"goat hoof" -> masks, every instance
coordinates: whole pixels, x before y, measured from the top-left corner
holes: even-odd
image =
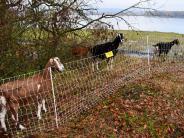
[[[47,111],[47,109],[42,110],[46,113]]]
[[[39,115],[37,115],[38,120],[41,120],[41,116]]]
[[[27,128],[22,125],[19,125],[19,129],[22,130],[26,130]]]

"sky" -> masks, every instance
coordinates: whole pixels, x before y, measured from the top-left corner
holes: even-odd
[[[184,11],[184,0],[152,0],[152,2],[150,2],[143,6],[148,7],[153,6],[151,7],[158,10],[162,10],[177,11]],[[128,7],[134,4],[139,1],[141,0],[102,0],[102,4],[99,5],[100,8],[117,9],[123,9]]]

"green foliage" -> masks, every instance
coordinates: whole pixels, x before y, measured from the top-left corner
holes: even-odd
[[[93,43],[94,45],[96,41],[101,41],[96,39],[97,38],[99,39],[101,37],[95,37],[96,33],[90,31],[86,31],[86,30],[68,34],[65,36],[61,37],[57,43],[57,47],[55,47],[54,42],[51,35],[48,38],[48,34],[46,32],[37,30],[31,30],[27,30],[21,34],[21,38],[14,33],[12,33],[13,38],[8,38],[12,36],[9,36],[7,39],[4,37],[2,41],[0,46],[2,52],[0,56],[0,79],[8,77],[14,76],[25,73],[35,70],[39,70],[44,68],[45,65],[49,58],[56,56],[60,58],[62,62],[66,62],[77,59],[73,56],[71,52],[71,48],[77,46],[77,45],[81,46],[81,44],[87,47],[90,47]],[[9,32],[7,35],[4,35],[8,37]],[[92,40],[90,41],[85,41],[87,40]]]

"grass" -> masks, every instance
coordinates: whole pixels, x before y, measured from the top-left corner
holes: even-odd
[[[184,36],[183,34],[171,33],[153,32],[149,32],[137,31],[139,32],[131,31],[122,31],[124,30],[120,31],[119,32],[124,34],[128,41],[126,42],[125,43],[122,47],[126,49],[142,50],[146,50],[148,47],[152,48],[152,44],[153,45],[159,42],[169,42],[175,39],[179,39],[180,43],[180,44],[179,48],[173,47],[172,49],[173,51],[177,51],[179,53],[178,51],[183,51],[184,45]],[[148,44],[147,41],[147,36],[148,38]],[[182,52],[181,52],[182,54],[184,53]]]
[[[173,33],[158,32],[142,31],[136,31],[138,32],[134,31],[130,31],[122,30],[123,31],[118,31],[124,33],[126,37],[127,36],[129,38],[131,38],[131,40],[136,40],[140,38],[140,37],[144,37],[149,36],[150,38],[154,38],[163,39],[163,40],[169,38],[183,38],[184,36],[183,34]]]

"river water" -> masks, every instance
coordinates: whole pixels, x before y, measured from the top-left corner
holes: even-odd
[[[184,34],[184,26],[183,28],[184,22],[184,18],[172,18],[154,17],[136,16],[124,16],[123,18],[129,22],[136,30],[145,31],[150,31],[167,32],[172,32],[177,33]],[[119,30],[130,30],[131,28],[127,26],[127,24],[121,20],[111,19],[109,19],[105,21],[107,21],[111,23],[114,27],[114,29]]]

